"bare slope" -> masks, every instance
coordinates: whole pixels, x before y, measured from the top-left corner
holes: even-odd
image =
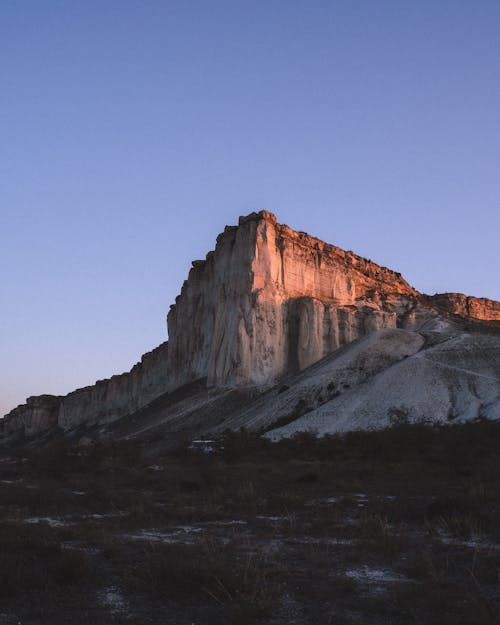
[[[139,413],[131,420],[126,419],[108,426],[114,437],[138,438],[162,445],[164,441],[177,442],[193,436],[218,436],[227,429],[236,430],[243,428],[266,433],[269,438],[276,440],[306,431],[322,435],[359,429],[379,429],[401,422],[459,423],[484,418],[500,420],[500,336],[492,334],[467,333],[438,318],[432,325],[433,331],[398,329],[382,329],[345,346],[299,373],[289,376],[272,388],[265,390],[254,389],[228,390],[206,389],[202,382],[188,391],[177,401],[175,397],[166,396],[164,400]]]
[[[500,419],[500,337],[462,334],[450,337],[435,345],[420,349],[378,371],[369,365],[374,374],[360,383],[353,382],[354,375],[350,377],[351,383],[342,383],[343,390],[339,395],[323,403],[317,402],[313,409],[284,427],[274,429],[267,435],[274,440],[301,431],[314,431],[321,435],[359,429],[380,429],[399,422],[413,422],[444,423],[463,422],[481,418]],[[326,363],[311,375],[305,374],[300,390],[309,398],[325,391],[323,384],[318,382],[330,376],[334,380],[342,379],[346,367],[333,358],[331,363]],[[401,345],[401,337],[387,337],[383,332],[363,340],[357,348],[370,361],[369,340],[375,340],[383,361]],[[347,350],[346,357],[355,367],[361,356],[353,350]],[[419,334],[406,332],[405,341],[417,345]]]

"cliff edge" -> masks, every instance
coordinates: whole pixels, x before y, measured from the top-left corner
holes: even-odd
[[[105,424],[136,412],[164,394],[203,378],[208,386],[220,389],[252,386],[263,390],[285,377],[302,371],[344,345],[379,330],[397,328],[409,330],[446,331],[464,319],[494,327],[500,325],[500,302],[457,294],[422,295],[408,284],[399,273],[279,223],[273,213],[262,211],[240,218],[238,226],[228,226],[218,237],[215,249],[202,260],[194,261],[188,277],[167,316],[169,340],[147,354],[128,372],[75,391],[63,397],[46,396],[34,397],[12,411],[1,420],[4,437],[21,432],[30,436],[55,426],[69,430],[81,425]]]

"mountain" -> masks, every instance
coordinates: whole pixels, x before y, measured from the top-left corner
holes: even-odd
[[[69,431],[82,426],[109,429],[127,436],[140,434],[213,433],[229,427],[265,430],[274,438],[310,428],[320,433],[386,426],[398,420],[461,421],[480,417],[500,419],[500,302],[453,293],[430,296],[419,293],[396,272],[277,222],[275,215],[265,211],[239,218],[239,226],[227,226],[217,238],[216,248],[202,260],[196,260],[167,318],[169,340],[145,355],[128,373],[121,374],[61,397],[46,395],[31,398],[5,416],[1,423],[4,439],[20,434],[32,436],[56,427]]]

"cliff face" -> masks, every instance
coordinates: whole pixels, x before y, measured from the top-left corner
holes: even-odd
[[[57,422],[62,429],[70,429],[84,423],[91,425],[97,423],[105,423],[116,420],[141,408],[163,393],[167,385],[167,367],[168,345],[166,341],[158,347],[142,356],[141,361],[132,368],[130,372],[99,381],[94,385],[77,390],[61,398]]]
[[[48,395],[28,397],[25,404],[19,406],[10,412],[3,420],[3,435],[8,436],[17,432],[22,431],[29,437],[57,425],[61,398],[56,396]]]
[[[279,224],[273,214],[264,211],[240,218],[238,226],[226,228],[218,238],[216,248],[202,261],[194,261],[192,269],[167,317],[169,340],[148,354],[130,371],[60,397],[44,396],[32,398],[3,418],[3,430],[6,435],[21,430],[29,436],[56,424],[66,430],[82,424],[108,423],[136,411],[161,395],[195,380],[206,378],[208,385],[220,388],[251,385],[269,386],[285,375],[300,371],[347,343],[380,329],[402,327],[413,329],[420,327],[429,317],[449,314],[495,322],[500,321],[500,303],[453,294],[422,296],[397,273],[356,255]]]
[[[141,361],[132,368],[129,372],[96,382],[94,385],[79,389],[63,397],[48,395],[28,398],[26,404],[20,405],[3,418],[1,424],[4,437],[21,431],[29,437],[57,425],[64,429],[71,429],[83,423],[89,425],[109,422],[127,415],[144,406],[163,393],[167,384],[167,360],[168,346],[166,342],[142,356]]]
[[[292,371],[302,369],[342,345],[376,329],[396,326],[398,309],[418,294],[398,274],[355,255],[279,224],[271,213],[264,211],[241,219],[238,228],[227,228],[218,239],[215,252],[208,255],[206,261],[196,261],[180,294],[168,315],[169,341],[169,389],[198,378],[207,377],[208,384],[214,386],[265,385]]]
[[[469,296],[459,293],[444,293],[425,297],[428,303],[439,311],[481,321],[496,322],[500,323],[500,302],[484,298],[478,298]]]
[[[188,278],[167,317],[169,336],[169,349],[168,364],[169,376],[168,389],[172,390],[186,383],[200,378],[209,377],[208,383],[212,385],[220,379],[228,379],[230,374],[238,368],[241,360],[240,327],[252,306],[252,286],[251,263],[255,251],[254,246],[256,222],[251,220],[239,227],[227,227],[218,238],[215,251],[208,254],[205,261],[194,261]]]

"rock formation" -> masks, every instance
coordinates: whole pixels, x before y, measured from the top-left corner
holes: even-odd
[[[359,429],[379,429],[401,422],[458,423],[479,419],[500,419],[500,336],[457,331],[451,327],[444,331],[427,330],[418,332],[399,328],[376,331],[333,353],[312,366],[264,393],[229,416],[220,427],[211,427],[213,435],[228,427],[237,430],[241,427],[268,432],[267,436],[274,440],[305,431],[312,431],[321,435]]]
[[[424,300],[428,301],[430,305],[440,311],[464,317],[500,325],[500,302],[495,301],[485,298],[478,298],[472,297],[459,293],[444,293],[431,296],[424,296]]]
[[[165,392],[167,381],[167,361],[168,345],[166,341],[155,349],[143,355],[140,362],[133,367],[130,372],[113,376],[108,379],[98,381],[93,385],[76,390],[63,397],[48,395],[28,398],[26,404],[20,405],[3,418],[3,434],[7,436],[22,430],[26,435],[30,436],[56,425],[67,431],[84,423],[88,425],[111,422],[135,411]]]
[[[240,219],[239,226],[228,228],[218,237],[216,251],[208,255],[205,261],[196,260],[180,295],[168,314],[170,389],[204,376],[213,386],[254,385],[267,385],[291,371],[302,369],[347,342],[376,329],[396,326],[398,314],[406,310],[407,302],[419,295],[398,274],[355,255],[277,223],[273,214],[264,211]]]
[[[263,211],[240,218],[238,226],[227,227],[218,238],[215,250],[208,253],[205,260],[194,261],[192,269],[167,317],[169,340],[148,354],[128,372],[75,391],[64,397],[40,396],[15,409],[3,419],[3,432],[7,435],[22,431],[28,436],[57,425],[66,431],[81,425],[105,424],[136,412],[164,394],[201,379],[210,387],[217,389],[252,386],[264,390],[286,376],[300,372],[346,344],[380,330],[399,328],[407,330],[449,328],[458,317],[495,325],[500,323],[500,303],[459,294],[421,295],[397,273],[354,254],[278,223],[273,214]],[[415,344],[421,340],[417,337],[409,341]]]

